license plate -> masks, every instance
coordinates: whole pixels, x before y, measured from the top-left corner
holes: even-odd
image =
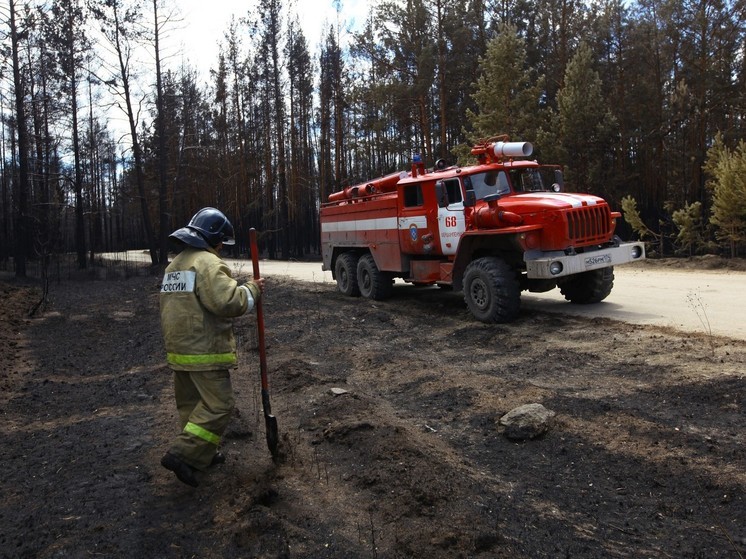
[[[585,267],[590,268],[605,264],[611,264],[612,259],[610,254],[602,254],[600,255],[596,255],[585,258]]]

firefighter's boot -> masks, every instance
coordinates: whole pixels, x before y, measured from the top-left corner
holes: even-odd
[[[200,484],[196,477],[194,469],[176,456],[170,453],[166,453],[161,460],[161,465],[166,468],[174,472],[179,480],[193,487],[197,487]]]

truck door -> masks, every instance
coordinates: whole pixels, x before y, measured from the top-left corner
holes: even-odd
[[[442,253],[445,255],[451,255],[455,254],[461,237],[466,228],[465,222],[462,185],[458,178],[447,179],[442,181],[444,186],[444,194],[447,195],[447,204],[445,200],[439,204],[438,213],[438,232]]]
[[[400,244],[403,254],[423,254],[429,251],[426,247],[432,247],[432,232],[430,226],[435,225],[432,223],[435,212],[431,210],[432,216],[428,225],[428,214],[425,193],[421,183],[411,183],[399,186],[400,190],[399,198],[400,202],[398,225]],[[430,199],[430,209],[435,207],[434,201]]]

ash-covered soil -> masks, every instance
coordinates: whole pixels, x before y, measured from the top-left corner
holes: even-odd
[[[32,319],[26,315],[41,296],[37,287],[12,281],[0,283],[0,414],[4,431],[0,489],[0,558],[102,557],[215,558],[641,558],[742,558],[746,553],[746,348],[741,341],[607,321],[524,312],[514,325],[486,325],[472,320],[459,293],[397,285],[393,298],[383,303],[343,297],[329,284],[296,283],[270,276],[264,301],[272,410],[279,423],[284,463],[274,464],[267,448],[259,392],[259,368],[254,314],[235,321],[241,347],[241,365],[233,376],[238,409],[223,442],[228,462],[210,469],[196,490],[181,483],[158,463],[177,429],[171,374],[165,365],[158,319],[157,276],[108,281],[68,281],[50,286],[49,304]],[[498,428],[498,419],[514,407],[539,402],[557,414],[550,431],[541,438],[518,443],[507,439]]]

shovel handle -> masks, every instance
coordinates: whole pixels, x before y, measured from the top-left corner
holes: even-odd
[[[268,391],[267,365],[266,360],[265,338],[264,319],[261,295],[255,304],[257,319],[257,331],[260,362],[261,386],[263,391]],[[252,227],[249,231],[251,256],[253,268],[253,276],[255,280],[260,279],[256,230]],[[272,414],[270,413],[268,397],[264,403],[266,415]]]
[[[271,410],[268,385],[265,340],[264,317],[262,303],[262,295],[255,301],[257,318],[257,326],[261,380],[261,395],[265,420],[266,438],[268,446],[274,461],[281,461],[281,454],[279,450],[279,439],[277,419],[271,414]],[[250,242],[250,246],[253,269],[253,276],[255,280],[260,279],[258,256],[258,249],[255,229],[251,227],[249,232]]]

